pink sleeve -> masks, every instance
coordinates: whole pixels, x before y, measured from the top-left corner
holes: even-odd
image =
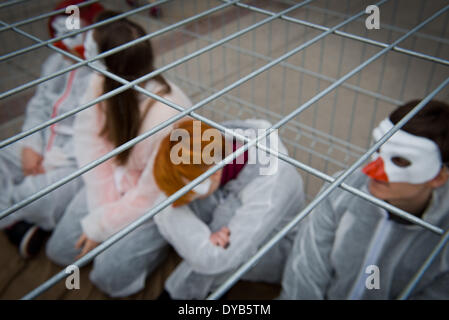
[[[102,125],[100,110],[97,104],[77,114],[74,127],[75,133],[75,150],[79,168],[84,166],[99,158],[112,150],[112,146],[104,139],[99,135]],[[114,170],[115,166],[112,158],[83,174],[83,177],[86,187],[89,211],[92,212],[97,208],[115,201],[119,199],[119,194],[114,183]]]
[[[153,177],[153,159],[151,159],[141,176],[137,185],[124,194],[121,198],[97,208],[82,220],[83,230],[89,238],[98,242],[102,242],[115,233],[127,225],[136,220],[150,210],[154,203],[161,193],[157,187]]]
[[[169,133],[172,125],[161,130],[155,134],[140,142],[143,145],[139,148],[140,152],[133,150],[133,158],[141,159],[145,158],[145,166],[135,186],[126,191],[124,195],[120,197],[115,187],[114,176],[114,168],[108,161],[102,164],[95,176],[92,176],[90,181],[86,179],[86,185],[94,186],[97,190],[92,190],[92,195],[87,197],[97,197],[100,205],[90,210],[90,214],[84,218],[81,222],[84,231],[89,238],[98,242],[102,242],[115,233],[140,217],[150,210],[161,193],[154,180],[153,171],[153,164],[159,144],[163,137]],[[153,114],[147,115],[148,122],[144,127],[144,132],[177,114],[176,111],[162,104],[154,104]],[[187,97],[183,96],[175,96],[173,100],[179,102],[187,107],[191,104]],[[100,150],[100,144],[96,145],[96,142],[90,142],[96,146],[91,152],[96,152],[95,156],[99,157],[104,150]]]
[[[153,173],[153,163],[158,147],[159,143],[164,136],[170,132],[171,126],[165,128],[154,135],[140,142],[139,149],[133,150],[132,157],[135,159],[145,159],[145,166],[135,186],[127,190],[125,194],[120,195],[116,187],[114,179],[114,166],[107,161],[98,167],[86,181],[88,196],[88,203],[95,202],[96,206],[89,206],[89,215],[82,219],[81,223],[85,234],[91,239],[98,242],[102,242],[115,233],[147,212],[152,207],[160,192],[154,180]],[[100,156],[100,144],[94,149],[98,151],[94,156]],[[88,189],[91,185],[92,190]]]

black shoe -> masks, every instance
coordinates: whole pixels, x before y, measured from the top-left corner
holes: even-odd
[[[20,255],[24,258],[29,258],[36,255],[40,250],[50,233],[42,229],[35,225],[28,223],[24,221],[21,221],[16,223],[10,227],[4,230],[10,242],[17,246],[19,250]]]

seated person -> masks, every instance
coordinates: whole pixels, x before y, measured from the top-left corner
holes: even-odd
[[[61,265],[68,265],[84,255],[118,231],[141,216],[149,210],[160,193],[155,186],[152,170],[153,160],[160,142],[170,130],[170,125],[82,175],[86,186],[78,192],[68,206],[65,215],[54,231],[47,244],[47,256],[53,261]],[[128,89],[77,114],[74,134],[76,157],[80,167],[88,164],[130,140],[150,130],[179,113],[174,109],[132,89]],[[130,295],[142,289],[144,285],[146,274],[152,271],[165,256],[168,246],[159,233],[153,221],[149,221],[96,257],[90,279],[100,290],[113,297],[122,297]],[[154,57],[151,42],[147,40],[97,61],[99,66],[129,81],[137,79],[154,71]],[[87,56],[91,57],[144,36],[145,32],[140,26],[126,19],[120,19],[88,32],[85,43]],[[186,108],[191,106],[190,99],[176,86],[159,75],[144,82],[140,85],[149,91]],[[122,84],[94,72],[84,101],[91,101],[103,94],[118,88]],[[98,22],[115,16],[115,12],[105,11],[98,16]]]
[[[154,217],[155,222],[161,233],[183,259],[165,283],[165,291],[161,294],[160,299],[203,299],[221,284],[239,267],[254,255],[260,247],[264,244],[299,212],[305,201],[301,176],[294,167],[271,156],[271,160],[276,160],[274,165],[265,171],[259,153],[256,160],[256,146],[250,149],[215,173]],[[188,120],[182,123],[171,133],[186,132],[189,139],[186,146],[185,141],[176,142],[168,135],[160,146],[154,165],[155,180],[160,189],[169,196],[206,171],[242,145],[233,139],[225,139],[218,130],[196,120]],[[244,280],[280,283],[284,264],[291,247],[295,229],[266,254],[255,266],[243,276]],[[262,120],[229,121],[223,125],[230,129],[240,129],[246,132],[269,128],[269,123]],[[267,140],[270,148],[286,154],[286,149],[278,140],[277,133],[273,133]],[[177,154],[178,144],[183,144],[183,162],[173,161],[173,154]],[[196,129],[201,134],[200,138],[194,139]]]
[[[282,299],[396,299],[422,265],[440,239],[438,235],[405,220],[361,198],[341,189],[336,189],[309,214],[297,236],[284,273]],[[449,104],[432,100],[386,142],[378,151],[377,159],[345,180],[347,184],[364,191],[445,230],[449,228],[449,185],[448,181],[449,141]],[[411,295],[411,299],[449,299],[449,246],[446,246],[424,275]],[[411,101],[397,109],[374,130],[373,137],[378,140],[421,101]]]
[[[0,150],[0,183],[2,192],[0,194],[0,209],[6,209],[74,172],[77,168],[73,147],[73,138],[72,134],[74,117],[69,117]],[[81,188],[81,178],[72,181],[0,220],[0,228],[4,229],[10,241],[19,247],[20,253],[23,257],[29,257],[37,253],[46,237],[46,231],[52,230],[61,217],[68,203],[76,192]],[[80,98],[86,89],[87,78],[92,74],[88,67],[81,67],[41,83],[27,106],[25,121],[22,127],[23,131],[31,129],[51,119],[68,112],[80,106]],[[59,53],[52,53],[44,63],[42,69],[42,77],[52,74],[70,66],[74,61]],[[56,46],[84,59],[84,49],[83,42],[85,34],[81,33],[76,36],[64,39],[55,43]],[[67,17],[64,13],[51,17],[48,24],[51,38],[73,31],[66,28],[65,23]],[[100,4],[96,3],[80,8],[81,27],[91,24],[95,15],[103,9]],[[84,2],[79,0],[66,0],[57,5],[55,10]]]

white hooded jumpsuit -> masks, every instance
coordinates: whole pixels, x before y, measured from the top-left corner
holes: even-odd
[[[74,151],[73,138],[73,122],[75,117],[71,116],[0,150],[0,187],[2,191],[0,195],[0,208],[5,209],[41,190],[45,187],[56,182],[74,172],[77,168]],[[81,98],[87,87],[87,80],[92,72],[86,67],[81,67],[42,83],[38,86],[35,94],[28,104],[23,130],[31,129],[50,119],[79,107]],[[0,221],[0,228],[4,228],[19,220],[23,220],[36,224],[47,231],[53,229],[65,210],[66,206],[82,185],[81,178],[77,178],[8,216]],[[43,164],[46,173],[32,176],[24,176],[21,163],[21,152],[24,147],[29,147],[44,157]],[[70,66],[71,62],[65,59],[59,54],[52,54],[44,63],[42,69],[42,76],[48,75]]]

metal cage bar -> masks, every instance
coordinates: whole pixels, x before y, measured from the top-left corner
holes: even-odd
[[[243,78],[197,104],[190,108],[171,118],[160,125],[144,134],[140,135],[108,153],[99,159],[87,165],[63,179],[43,189],[37,193],[17,203],[4,211],[0,212],[0,219],[12,213],[45,195],[66,183],[86,172],[92,168],[115,156],[121,152],[133,146],[156,132],[180,119],[186,115],[210,102],[236,87],[284,60],[295,53],[302,45],[272,62],[262,67]],[[158,69],[151,73],[135,80],[103,95],[86,104],[86,105],[67,113],[71,115],[75,113],[83,110],[144,81],[153,77],[154,75],[159,74],[171,65]],[[201,53],[210,50],[213,46],[209,46],[194,53],[197,54],[201,51]],[[46,122],[51,124],[67,117],[55,117],[53,121]],[[292,10],[312,0],[308,0],[287,10]],[[175,105],[167,100],[163,102],[170,106]],[[108,71],[103,71],[93,66],[90,66],[96,70],[103,73]],[[158,95],[153,96],[161,99]],[[388,0],[381,0],[382,3]],[[275,18],[271,17],[270,21]],[[262,21],[266,23],[266,19]],[[175,63],[179,64],[179,60]],[[235,34],[230,37],[235,37]],[[227,40],[228,37],[222,40]],[[321,35],[320,37],[326,36]]]
[[[167,2],[172,0],[159,0],[159,1],[145,5],[130,11],[118,15],[107,20],[101,21],[68,33],[61,36],[52,38],[41,43],[30,46],[10,53],[2,56],[0,56],[0,62],[11,58],[34,50],[42,47],[56,42],[76,35],[90,30],[95,28],[131,15],[144,10]]]
[[[223,5],[186,19],[167,28],[162,29],[126,44],[122,45],[98,55],[88,60],[85,60],[46,77],[41,78],[31,82],[31,85],[26,84],[20,87],[18,91],[21,91],[30,87],[38,84],[75,69],[79,67],[116,53],[137,43],[151,38],[169,31],[179,26],[190,22],[200,18],[203,16],[222,9],[228,5]],[[66,118],[92,105],[88,105],[83,108],[76,109],[69,113],[63,114],[34,128],[16,135],[10,138],[5,140],[0,143],[0,148],[4,147],[42,129]],[[221,44],[221,43],[197,51],[195,55],[191,54],[188,58],[180,59],[141,78],[135,80],[135,85],[145,81],[190,59],[212,49],[212,48]],[[128,89],[132,86],[127,87],[122,87],[115,89],[118,91],[111,91],[112,94],[106,97],[102,95],[100,100],[95,102],[95,104],[123,91]],[[0,95],[0,99],[12,94],[11,91],[16,90],[17,88]],[[232,39],[228,38],[222,40],[222,44]],[[109,22],[112,20],[105,20],[102,22]],[[8,24],[1,22],[4,26]]]
[[[346,83],[344,83],[343,86],[367,95],[378,98],[389,103],[398,105],[403,103],[402,101],[388,97],[378,93]],[[282,62],[280,65],[296,71],[304,73],[333,83],[337,79],[330,77],[326,76],[299,66],[296,66],[290,63],[286,62]],[[267,61],[272,61],[272,58],[263,54],[256,52],[251,51],[241,47],[230,44],[224,44],[223,46],[248,55]],[[194,37],[198,39],[207,41],[212,43],[214,40],[207,36],[201,36],[193,32],[186,30],[179,30],[184,34]],[[236,4],[240,4],[239,2]],[[325,28],[326,30],[329,28]],[[387,44],[384,45],[387,46]],[[431,59],[428,60],[431,61]]]
[[[307,8],[317,12],[333,15],[337,17],[344,18],[348,18],[349,14],[323,8],[317,6],[309,5]],[[421,38],[422,38],[445,43],[445,44],[449,44],[449,40],[443,37],[439,37],[431,35],[424,33],[418,32],[414,35]],[[399,32],[404,34],[409,31],[408,30],[403,28],[397,27],[393,25],[386,23],[388,24],[383,24],[384,28],[389,30]],[[295,2],[291,0],[277,0],[284,3],[289,4],[293,4]],[[358,21],[362,21],[362,19],[358,19]]]
[[[0,32],[2,32],[10,29],[13,27],[17,27],[41,20],[49,17],[63,13],[65,13],[65,8],[57,10],[56,10],[27,19],[19,21],[15,23],[13,23],[8,26],[1,28],[0,27]],[[90,1],[83,2],[78,5],[78,7],[84,7],[89,5],[95,3],[99,2],[99,0],[88,0]]]
[[[410,55],[415,57],[449,66],[449,60],[444,59],[436,57],[415,51],[395,46],[391,50]],[[388,44],[383,42],[374,40],[339,30],[335,30],[333,33],[340,36],[354,40],[385,48],[389,46]],[[279,18],[289,22],[295,23],[309,27],[323,31],[329,30],[329,28],[324,26],[313,23],[296,18],[290,17],[286,15],[283,15]],[[260,13],[267,15],[273,15],[276,13],[266,10],[242,3],[236,3],[235,5]],[[228,0],[220,0],[223,2],[228,3]]]
[[[13,1],[6,2],[2,4],[0,4],[0,9],[21,3],[28,1],[30,0],[11,0]]]

